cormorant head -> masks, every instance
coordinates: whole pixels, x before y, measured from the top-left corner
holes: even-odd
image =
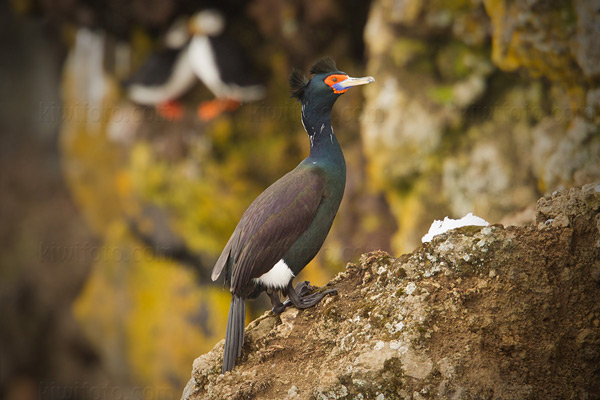
[[[294,69],[290,78],[290,83],[292,96],[300,101],[303,105],[317,109],[330,110],[333,105],[339,96],[344,93],[351,87],[370,83],[374,82],[374,78],[370,76],[359,78],[355,78],[349,77],[346,73],[339,71],[334,62],[331,58],[325,58],[320,60],[310,68],[310,72],[313,76],[309,81],[300,73]]]

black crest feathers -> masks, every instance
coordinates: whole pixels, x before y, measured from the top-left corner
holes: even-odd
[[[296,99],[301,100],[304,94],[306,88],[308,84],[308,80],[304,76],[303,74],[298,71],[294,69],[290,77],[291,96]],[[337,66],[331,58],[327,57],[316,62],[310,69],[310,73],[314,75],[322,73],[327,73],[338,72]]]
[[[308,84],[307,80],[302,73],[294,69],[293,70],[290,79],[291,96],[299,100],[301,100],[304,94],[304,92]]]
[[[330,73],[338,71],[337,67],[334,61],[331,58],[327,57],[316,62],[310,69],[310,73],[314,75],[322,73]]]

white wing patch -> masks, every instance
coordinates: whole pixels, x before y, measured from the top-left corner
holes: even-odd
[[[265,286],[270,288],[279,289],[286,287],[289,283],[295,276],[287,265],[283,259],[275,264],[271,270],[257,278],[253,279],[255,282],[260,283]]]

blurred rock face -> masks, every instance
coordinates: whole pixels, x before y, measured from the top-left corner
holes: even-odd
[[[589,182],[600,175],[599,100],[597,82],[599,52],[592,49],[598,41],[600,21],[590,2],[577,1],[550,5],[540,1],[524,3],[493,1],[431,2],[379,0],[373,3],[365,30],[368,59],[368,74],[377,77],[377,82],[366,89],[367,103],[362,120],[362,135],[372,180],[390,201],[399,226],[393,244],[397,251],[409,250],[419,243],[419,233],[425,231],[432,218],[447,215],[461,216],[471,211],[491,221],[498,221],[515,211],[530,206],[539,193],[550,191],[558,187]]]
[[[181,374],[196,353],[205,349],[224,334],[225,302],[230,301],[227,293],[214,286],[199,287],[194,273],[156,254],[135,232],[151,237],[160,246],[171,249],[181,245],[182,237],[191,242],[189,246],[200,251],[213,248],[219,239],[218,229],[213,229],[210,237],[204,228],[213,221],[189,216],[215,212],[218,201],[201,178],[200,167],[206,153],[201,130],[194,132],[187,120],[178,125],[170,124],[153,112],[122,101],[115,78],[103,69],[103,54],[112,50],[103,33],[79,29],[64,67],[63,98],[65,112],[61,132],[61,148],[64,173],[74,198],[88,223],[100,239],[100,245],[82,251],[92,254],[93,270],[73,307],[75,317],[97,350],[109,375],[108,389],[99,393],[97,398],[111,398],[111,391],[118,390],[121,398],[138,398],[141,391],[145,399],[173,399],[185,379]],[[192,231],[184,224],[179,232],[173,212],[190,222],[196,222]],[[200,204],[197,198],[213,200]],[[190,153],[196,156],[191,160],[184,156]]]
[[[0,89],[2,100],[0,115],[0,256],[0,398],[9,400],[50,399],[67,398],[63,389],[83,380],[93,385],[105,378],[97,352],[86,339],[70,312],[71,305],[89,275],[91,263],[73,252],[75,244],[86,243],[92,247],[95,241],[85,223],[81,218],[61,175],[61,166],[56,147],[60,118],[60,107],[59,82],[63,48],[56,39],[56,32],[38,21],[18,20],[11,15],[7,4],[2,3],[0,7]],[[71,391],[73,400],[81,398]]]

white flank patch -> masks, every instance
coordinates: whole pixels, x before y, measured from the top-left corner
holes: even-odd
[[[435,236],[446,232],[450,230],[465,226],[487,226],[490,224],[488,222],[481,218],[469,213],[462,218],[457,220],[445,217],[443,221],[435,220],[431,225],[428,233],[422,237],[422,243],[430,242]]]
[[[274,265],[268,272],[253,280],[260,283],[265,286],[270,288],[274,288],[278,289],[286,287],[289,283],[295,276],[282,258],[281,260]]]

